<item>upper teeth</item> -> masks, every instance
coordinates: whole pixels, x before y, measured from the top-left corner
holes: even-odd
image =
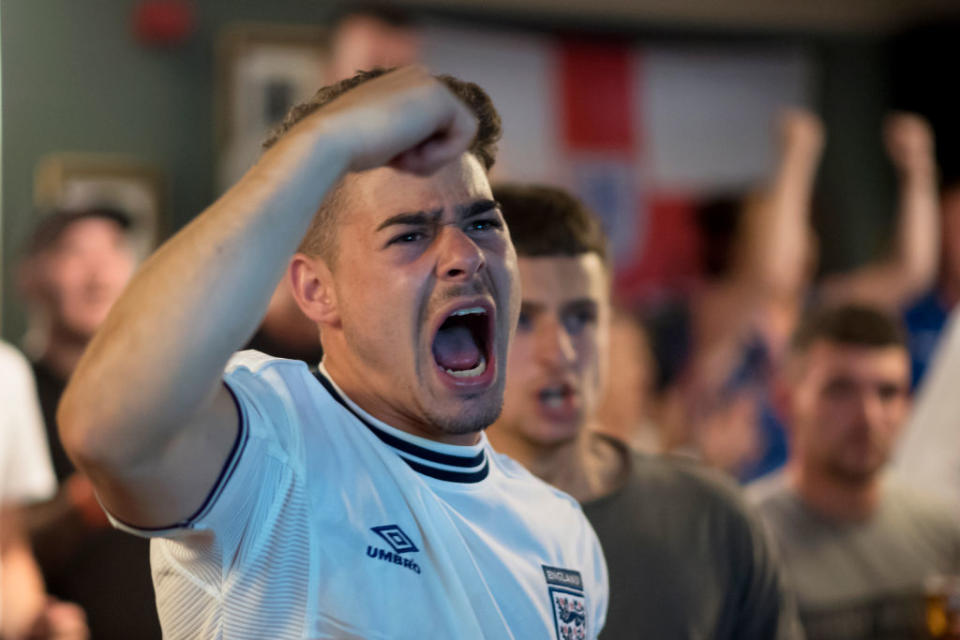
[[[482,315],[486,313],[486,310],[481,307],[473,307],[471,308],[460,309],[453,312],[450,316],[459,316],[475,314],[478,315]]]

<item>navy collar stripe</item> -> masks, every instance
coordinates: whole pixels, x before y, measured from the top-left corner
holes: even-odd
[[[489,473],[489,464],[486,460],[481,468],[474,472],[456,472],[428,466],[400,456],[412,469],[424,475],[434,478],[447,481],[466,483],[471,483],[478,482],[486,478]]]
[[[483,468],[472,472],[440,469],[411,460],[404,456],[399,456],[414,470],[434,478],[457,482],[477,482],[485,478],[490,473],[485,451],[481,450],[478,454],[468,457],[440,453],[406,441],[375,426],[351,407],[341,396],[329,380],[321,372],[315,371],[314,376],[334,399],[351,413],[385,444],[401,452],[429,462],[467,469],[474,469],[483,463]]]

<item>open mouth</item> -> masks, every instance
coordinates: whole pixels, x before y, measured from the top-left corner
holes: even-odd
[[[436,332],[432,346],[432,351],[435,362],[443,371],[455,378],[463,379],[478,378],[486,372],[488,367],[491,332],[490,315],[487,309],[481,306],[472,306],[454,310],[445,319]]]
[[[539,415],[543,418],[553,423],[571,424],[577,422],[582,406],[582,400],[575,386],[571,383],[557,381],[543,387],[536,393]]]
[[[568,384],[557,384],[540,390],[538,397],[540,401],[545,407],[553,409],[559,409],[564,407],[566,403],[572,400],[574,395],[573,388]]]

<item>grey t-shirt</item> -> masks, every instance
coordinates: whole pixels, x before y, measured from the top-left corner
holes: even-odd
[[[908,639],[925,637],[924,582],[929,576],[937,574],[956,574],[960,568],[960,526],[950,513],[927,497],[912,492],[886,480],[878,509],[868,520],[857,522],[837,522],[825,519],[808,508],[780,473],[754,483],[748,490],[748,497],[758,508],[777,544],[788,580],[797,597],[802,621],[808,640]]]
[[[759,521],[749,513],[735,485],[689,461],[634,454],[626,481],[618,491],[582,505],[602,544],[609,569],[610,595],[607,622],[600,638],[618,640],[627,638],[765,640],[795,638],[799,632],[793,601],[786,596]]]

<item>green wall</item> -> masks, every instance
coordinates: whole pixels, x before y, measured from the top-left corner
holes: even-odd
[[[23,318],[11,287],[10,266],[15,252],[32,226],[32,170],[39,157],[53,151],[110,152],[129,154],[161,167],[168,179],[168,228],[176,229],[205,207],[213,197],[213,44],[219,28],[232,21],[255,20],[295,23],[320,22],[327,18],[329,3],[304,0],[243,1],[233,0],[198,0],[197,30],[186,44],[170,50],[146,48],[135,41],[131,26],[134,2],[127,0],[2,0],[0,7],[3,112],[2,191],[4,272],[2,334],[9,340],[17,340],[23,332]]]

